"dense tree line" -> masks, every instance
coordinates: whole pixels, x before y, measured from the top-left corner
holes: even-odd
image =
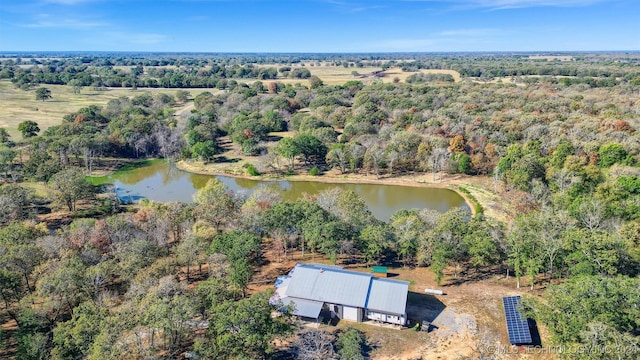
[[[143,202],[137,212],[107,216],[101,219],[78,219],[50,234],[46,227],[31,220],[31,216],[9,219],[0,231],[0,295],[3,302],[3,312],[17,323],[18,358],[58,358],[83,357],[111,359],[125,356],[152,356],[161,351],[173,356],[190,348],[204,357],[229,358],[246,357],[263,358],[277,350],[273,341],[274,337],[289,336],[295,327],[287,316],[271,317],[276,305],[269,302],[270,292],[247,295],[246,291],[256,270],[263,261],[263,252],[267,244],[284,253],[307,248],[309,258],[320,252],[334,259],[358,256],[360,233],[369,226],[385,226],[372,217],[362,200],[353,193],[334,190],[320,195],[317,200],[300,200],[292,203],[279,200],[271,188],[265,187],[246,199],[237,197],[215,178],[198,193],[193,204]],[[365,340],[360,333],[351,331],[340,337],[335,346],[338,353],[360,354]],[[389,227],[388,243],[380,244],[394,251],[394,231]],[[312,350],[294,345],[289,351],[296,353]],[[196,336],[196,329],[206,327],[206,336]],[[4,185],[0,189],[4,195],[9,192]],[[288,221],[292,215],[298,220]]]
[[[373,217],[362,200],[353,191],[327,190],[316,196],[291,202],[281,200],[275,190],[265,185],[247,198],[239,197],[214,178],[198,193],[193,204],[144,202],[137,212],[97,219],[79,219],[51,235],[43,226],[12,216],[0,233],[3,311],[18,324],[19,355],[27,359],[33,353],[55,357],[82,356],[116,358],[125,353],[145,355],[158,351],[181,352],[195,338],[194,352],[211,357],[263,356],[274,351],[273,336],[289,336],[293,326],[286,318],[272,318],[268,292],[247,296],[246,291],[268,248],[282,260],[297,250],[310,260],[321,254],[334,261],[401,262],[407,265],[430,265],[438,281],[443,281],[446,267],[455,279],[496,266],[511,270],[517,279],[526,275],[530,284],[564,277],[567,281],[548,290],[551,310],[539,310],[539,318],[561,327],[550,327],[555,340],[564,343],[586,341],[590,335],[580,332],[587,326],[613,328],[618,332],[606,335],[630,340],[637,335],[634,329],[633,297],[640,261],[637,220],[614,232],[593,229],[565,214],[531,213],[517,219],[511,229],[481,217],[469,218],[469,213],[457,208],[444,214],[429,210],[400,210],[386,224]],[[575,282],[575,292],[594,288],[580,285],[580,281],[603,281],[629,282],[625,285],[601,283],[603,299],[619,305],[590,307],[564,326],[559,317],[566,316],[563,306],[576,306],[574,295],[566,295]],[[612,299],[612,291],[630,302],[628,307]],[[196,337],[197,327],[206,326],[207,337]],[[3,197],[20,199],[2,186]],[[195,281],[198,286],[189,290],[186,284]],[[596,312],[601,315],[593,319],[588,316]]]
[[[286,98],[288,103],[295,101],[304,111],[283,107],[278,109],[293,137],[282,139],[272,147],[266,140],[262,145],[270,153],[261,157],[264,172],[276,167],[269,155],[281,157],[290,171],[306,165],[306,157],[296,139],[303,136],[320,140],[327,150],[324,167],[342,172],[365,172],[389,176],[403,172],[428,171],[439,177],[442,172],[489,175],[514,212],[519,214],[511,224],[502,224],[454,211],[442,215],[410,210],[397,212],[388,223],[365,222],[363,226],[341,226],[332,215],[301,203],[280,203],[266,213],[271,218],[277,210],[288,222],[284,226],[272,221],[266,230],[278,238],[278,244],[296,244],[289,234],[295,234],[301,247],[334,258],[345,248],[373,263],[393,259],[409,265],[430,266],[439,282],[450,276],[457,277],[475,272],[499,269],[516,278],[519,287],[523,278],[530,287],[564,279],[567,283],[551,286],[547,296],[559,308],[568,307],[575,297],[564,295],[575,282],[611,277],[630,282],[623,292],[630,292],[640,269],[637,232],[640,197],[638,191],[638,133],[639,119],[633,105],[640,95],[638,84],[624,77],[633,73],[621,65],[619,70],[624,73],[599,74],[596,82],[614,75],[622,77],[602,87],[584,80],[595,73],[584,73],[585,78],[531,78],[521,84],[490,84],[465,81],[456,84],[434,78],[424,82],[365,85],[356,81],[340,86],[321,86],[315,89],[294,88],[295,94],[258,92],[239,106],[244,111],[260,115],[272,110],[275,99]],[[638,339],[637,323],[621,325],[608,319],[626,316],[629,305],[621,307],[597,307],[574,312],[572,335],[566,337],[564,325],[547,310],[538,318],[549,323],[554,341],[563,344],[624,341],[632,343]],[[212,98],[197,108],[216,113],[221,123],[233,118],[235,90],[223,96]],[[605,283],[602,299],[617,286]],[[596,319],[589,316],[598,310],[607,314]],[[318,196],[318,204],[323,204],[328,194]],[[353,245],[343,240],[353,238]],[[609,329],[611,337],[603,338]],[[304,214],[298,221],[295,214]]]
[[[572,61],[549,61],[523,55],[465,55],[391,54],[387,55],[373,54],[347,55],[325,54],[311,55],[303,58],[299,55],[226,55],[222,54],[176,55],[115,56],[107,54],[100,56],[74,56],[70,55],[52,59],[32,57],[29,61],[21,58],[0,61],[0,78],[11,79],[16,86],[26,89],[41,84],[73,85],[77,90],[88,85],[96,88],[107,87],[217,88],[235,87],[235,79],[253,79],[264,80],[280,78],[306,79],[312,76],[308,68],[296,66],[304,60],[310,61],[311,66],[321,61],[334,66],[354,67],[377,66],[385,70],[393,66],[401,67],[405,71],[417,71],[421,69],[446,69],[458,71],[463,77],[486,79],[506,77],[546,76],[555,77],[560,76],[565,84],[586,84],[592,87],[612,87],[621,83],[640,82],[640,72],[637,67],[639,61],[637,57],[621,54],[588,55],[584,54],[566,54]],[[452,81],[450,77],[444,77],[445,81]]]
[[[468,81],[453,82],[447,77],[417,76],[407,83],[353,82],[335,86],[316,82],[308,87],[257,81],[249,85],[235,83],[219,93],[204,92],[194,99],[195,109],[182,124],[170,117],[174,96],[146,93],[110,101],[105,107],[89,106],[65,117],[61,124],[39,134],[29,123],[24,125],[25,147],[18,148],[5,132],[0,132],[0,175],[8,183],[23,177],[45,181],[55,206],[77,213],[79,201],[94,201],[104,208],[98,219],[78,219],[52,234],[32,220],[43,200],[18,184],[0,185],[0,276],[3,313],[16,322],[19,358],[116,358],[126,353],[149,357],[162,351],[173,355],[190,349],[205,357],[266,357],[277,350],[272,339],[292,335],[293,327],[288,317],[272,318],[268,293],[247,294],[254,273],[264,262],[264,250],[273,251],[279,261],[298,251],[310,260],[321,256],[335,262],[400,263],[406,266],[429,266],[439,283],[459,282],[485,272],[515,277],[517,286],[546,287],[542,302],[530,301],[537,318],[546,324],[555,344],[629,344],[638,343],[637,280],[640,270],[640,182],[638,137],[640,89],[629,61],[615,61],[597,56],[568,63],[506,58],[504,69],[518,65],[523,76],[531,62],[536,70],[577,68],[570,78],[534,77],[513,84]],[[491,177],[494,191],[502,197],[515,218],[507,224],[456,208],[444,214],[412,208],[396,212],[387,223],[376,220],[354,192],[333,190],[295,201],[284,201],[267,185],[243,199],[215,179],[198,192],[192,204],[143,203],[137,212],[113,215],[118,206],[95,198],[95,189],[83,180],[103,156],[215,159],[223,136],[240,145],[244,153],[256,157],[257,171],[284,174],[311,168],[387,176],[428,171],[435,182],[447,173]],[[298,336],[287,350],[297,354],[320,353],[329,359],[342,352],[362,353],[363,339],[352,333],[337,341],[312,333]],[[455,61],[467,61],[469,69],[486,67],[496,59],[479,55],[477,59],[453,56],[418,60],[449,69]],[[588,84],[588,77],[616,80],[604,86]],[[285,65],[276,70],[278,76],[294,70]],[[206,328],[204,337],[196,335],[199,326]],[[290,133],[282,137],[271,134],[286,130]],[[491,68],[479,76],[493,76]]]
[[[184,142],[182,132],[173,118],[170,107],[175,101],[173,96],[160,94],[153,95],[147,91],[131,98],[113,99],[104,107],[92,105],[65,116],[60,125],[50,127],[36,137],[40,130],[37,123],[30,121],[21,122],[20,126],[26,145],[17,150],[16,144],[7,136],[4,144],[0,145],[0,160],[5,172],[4,177],[17,179],[24,178],[48,181],[54,174],[71,166],[83,167],[89,176],[101,157],[110,156],[131,158],[150,157],[162,157],[168,159],[174,159],[180,156]]]

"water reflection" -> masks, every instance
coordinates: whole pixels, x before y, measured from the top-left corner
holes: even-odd
[[[454,207],[467,206],[463,199],[457,193],[446,189],[370,184],[341,184],[298,181],[269,181],[277,184],[282,191],[282,199],[293,201],[300,198],[304,193],[313,194],[336,187],[346,190],[352,190],[362,197],[376,217],[382,220],[388,220],[392,214],[401,209],[422,208],[429,208],[444,212]],[[142,197],[161,202],[174,201],[191,202],[196,191],[204,186],[211,176],[207,175],[194,174],[182,171],[162,161],[157,161],[141,167],[116,174],[114,183],[118,193],[122,198],[131,197],[136,199]],[[257,186],[266,181],[261,181],[223,176],[215,176],[220,180],[232,191],[249,195]]]

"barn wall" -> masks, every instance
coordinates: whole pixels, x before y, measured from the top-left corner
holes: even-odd
[[[343,306],[343,319],[351,321],[360,322],[362,317],[361,315],[361,311],[359,308],[355,307]]]

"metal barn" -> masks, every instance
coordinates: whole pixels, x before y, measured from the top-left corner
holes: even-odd
[[[360,322],[368,320],[373,320],[400,325],[405,325],[407,320],[406,307],[409,282],[376,277],[370,273],[364,273],[345,270],[338,266],[318,264],[298,264],[285,276],[279,277],[276,281],[276,292],[272,301],[281,301],[285,305],[294,304],[294,314],[306,318],[319,320],[324,315],[349,321]]]

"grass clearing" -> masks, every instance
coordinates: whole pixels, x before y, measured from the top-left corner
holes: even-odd
[[[117,88],[111,88],[104,90],[95,90],[90,87],[83,88],[80,94],[74,94],[72,87],[63,85],[41,85],[51,90],[52,98],[43,102],[35,98],[35,87],[27,91],[18,89],[9,81],[0,81],[0,126],[7,129],[14,141],[21,140],[21,135],[17,128],[19,123],[28,120],[35,121],[42,131],[52,126],[60,124],[64,116],[91,105],[105,106],[110,100],[122,97],[132,97],[148,91],[154,94],[161,93],[174,95],[178,89],[140,88],[136,90]],[[192,97],[206,91],[211,91],[215,89],[179,89],[189,91]]]
[[[385,83],[392,83],[396,77],[400,82],[404,82],[410,76],[417,73],[432,74],[448,74],[453,76],[455,82],[459,82],[461,78],[460,74],[456,71],[452,70],[430,69],[424,69],[417,72],[404,72],[400,67],[393,67],[383,71],[382,67],[354,67],[334,66],[323,62],[320,66],[316,65],[312,66],[308,64],[304,66],[311,74],[319,77],[326,85],[341,85],[349,81],[361,81],[367,85],[377,79]],[[279,78],[271,80],[263,80],[264,83],[273,82],[278,82],[286,84],[294,84],[299,83],[308,86],[308,80],[302,79]],[[235,79],[239,82],[250,83],[257,81],[254,79]],[[260,66],[264,67],[279,67],[273,64]],[[302,65],[292,66],[292,69],[298,68],[302,68]],[[372,74],[377,72],[380,72],[376,77]]]
[[[45,182],[23,182],[19,185],[31,190],[35,196],[40,198],[49,199],[51,194],[50,195],[50,190]]]

